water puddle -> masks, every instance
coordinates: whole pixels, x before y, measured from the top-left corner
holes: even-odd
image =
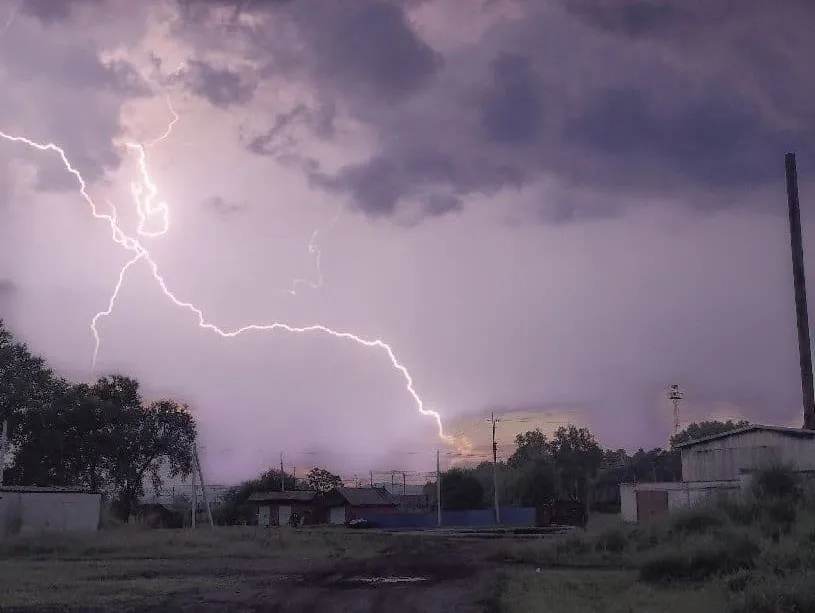
[[[426,581],[429,579],[425,577],[411,576],[391,576],[369,577],[359,577],[352,577],[345,580],[348,583],[362,583],[371,585],[382,584],[416,583]]]

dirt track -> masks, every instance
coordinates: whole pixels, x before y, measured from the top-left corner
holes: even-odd
[[[145,613],[239,613],[258,612],[325,613],[412,612],[433,613],[489,611],[488,601],[495,588],[496,575],[489,567],[461,553],[443,558],[440,552],[427,552],[422,555],[389,555],[357,561],[339,560],[311,565],[307,563],[276,560],[214,560],[178,561],[177,565],[163,562],[160,569],[151,571],[146,569],[128,576],[113,572],[109,578],[117,580],[146,580],[160,573],[165,577],[198,577],[212,580],[213,589],[201,588],[177,593],[163,598],[86,607],[76,606],[45,610],[75,613],[79,611]],[[6,613],[34,613],[34,608],[12,608]]]

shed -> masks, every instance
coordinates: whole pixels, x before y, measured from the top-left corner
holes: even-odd
[[[31,534],[43,532],[63,532],[96,531],[99,525],[101,506],[101,494],[82,488],[19,486],[0,486],[0,534]]]
[[[790,465],[808,478],[815,474],[815,430],[811,430],[761,425],[753,425],[676,445],[680,452],[682,469],[682,481],[661,483],[621,483],[620,488],[622,520],[630,522],[647,522],[660,518],[677,509],[691,505],[739,498],[755,472],[777,463]]]
[[[762,469],[774,463],[782,463],[791,465],[802,472],[815,470],[815,430],[798,429],[774,426],[752,425],[747,427],[677,445],[681,455],[683,482],[739,481],[741,474]]]
[[[317,500],[318,492],[309,490],[296,490],[283,492],[278,491],[264,492],[257,492],[251,495],[248,500],[252,503],[256,511],[259,526],[274,526],[287,525],[293,513],[304,518],[304,523],[316,523],[318,512]]]
[[[353,488],[339,487],[326,494],[323,503],[328,511],[328,521],[332,524],[343,524],[355,518],[368,518],[380,514],[395,513],[398,508],[398,502],[389,494],[385,488]]]

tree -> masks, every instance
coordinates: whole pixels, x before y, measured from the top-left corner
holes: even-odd
[[[750,422],[745,420],[739,420],[734,422],[733,420],[722,421],[716,420],[709,420],[691,424],[671,438],[670,442],[672,447],[693,440],[698,440],[709,436],[713,436],[734,430],[750,426]]]
[[[186,477],[193,472],[194,448],[197,435],[196,422],[186,406],[170,400],[159,400],[139,409],[135,408],[121,412],[119,426],[112,431],[111,443],[117,451],[112,453],[110,471],[119,513],[122,518],[127,518],[144,492],[145,479],[149,478],[154,489],[158,492],[163,484],[163,473],[165,469],[170,478]]]
[[[586,497],[588,479],[595,477],[602,463],[603,457],[603,451],[591,433],[587,428],[579,428],[573,425],[558,427],[551,442],[553,460],[560,477],[560,485],[563,492],[568,493],[575,497]]]
[[[511,493],[513,504],[521,506],[540,506],[557,496],[557,475],[554,464],[548,460],[540,458],[526,463],[514,471],[509,489]]]
[[[5,326],[4,322],[0,318],[0,423],[4,420],[9,420],[9,438],[14,444],[19,428],[19,420],[25,412],[40,410],[51,403],[54,395],[63,382],[56,377],[42,358],[33,355],[25,344],[16,342],[12,334]]]
[[[484,487],[477,477],[467,470],[456,468],[444,473],[441,478],[441,489],[442,505],[445,510],[464,510],[481,508],[484,500]]]
[[[509,466],[513,468],[518,468],[529,462],[536,462],[543,459],[550,460],[552,456],[553,449],[545,434],[538,427],[536,429],[519,434],[515,438],[516,450],[508,461]]]
[[[306,477],[306,484],[308,489],[319,492],[328,492],[334,489],[342,486],[342,480],[339,476],[334,474],[323,468],[315,467],[310,470]]]
[[[139,497],[144,494],[145,480],[149,478],[156,489],[161,487],[165,473],[172,477],[187,476],[192,472],[193,448],[197,433],[195,421],[187,407],[170,400],[161,400],[144,406],[140,395],[138,382],[122,375],[100,378],[93,386],[61,384],[49,404],[36,411],[30,410],[21,415],[13,464],[9,473],[14,483],[25,485],[80,485],[100,491],[113,501],[116,513],[122,519],[127,519]]]

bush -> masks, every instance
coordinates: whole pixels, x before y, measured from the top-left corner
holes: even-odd
[[[815,610],[815,573],[810,571],[781,577],[764,577],[751,581],[745,590],[733,603],[730,608],[731,613],[807,613]]]
[[[685,551],[666,551],[655,555],[646,560],[640,567],[640,580],[653,583],[683,580],[703,580],[720,574],[729,573],[752,568],[760,551],[760,547],[745,535],[726,533],[717,538],[699,542]]]
[[[670,531],[688,534],[701,534],[722,526],[726,523],[726,518],[714,508],[701,506],[681,511],[670,519]]]
[[[594,547],[599,551],[604,551],[612,553],[620,553],[625,550],[628,544],[628,537],[622,529],[618,528],[613,528],[605,531],[598,536]]]
[[[735,524],[745,526],[753,524],[757,520],[758,514],[758,507],[753,504],[746,504],[729,501],[718,504],[718,511],[728,520]]]
[[[588,553],[591,551],[591,546],[585,539],[575,536],[571,536],[558,542],[556,546],[556,551],[558,554],[571,555],[580,555]]]
[[[755,475],[751,484],[750,491],[755,501],[762,503],[773,502],[783,500],[795,506],[803,499],[804,491],[800,477],[791,466],[780,464],[758,471]]]

